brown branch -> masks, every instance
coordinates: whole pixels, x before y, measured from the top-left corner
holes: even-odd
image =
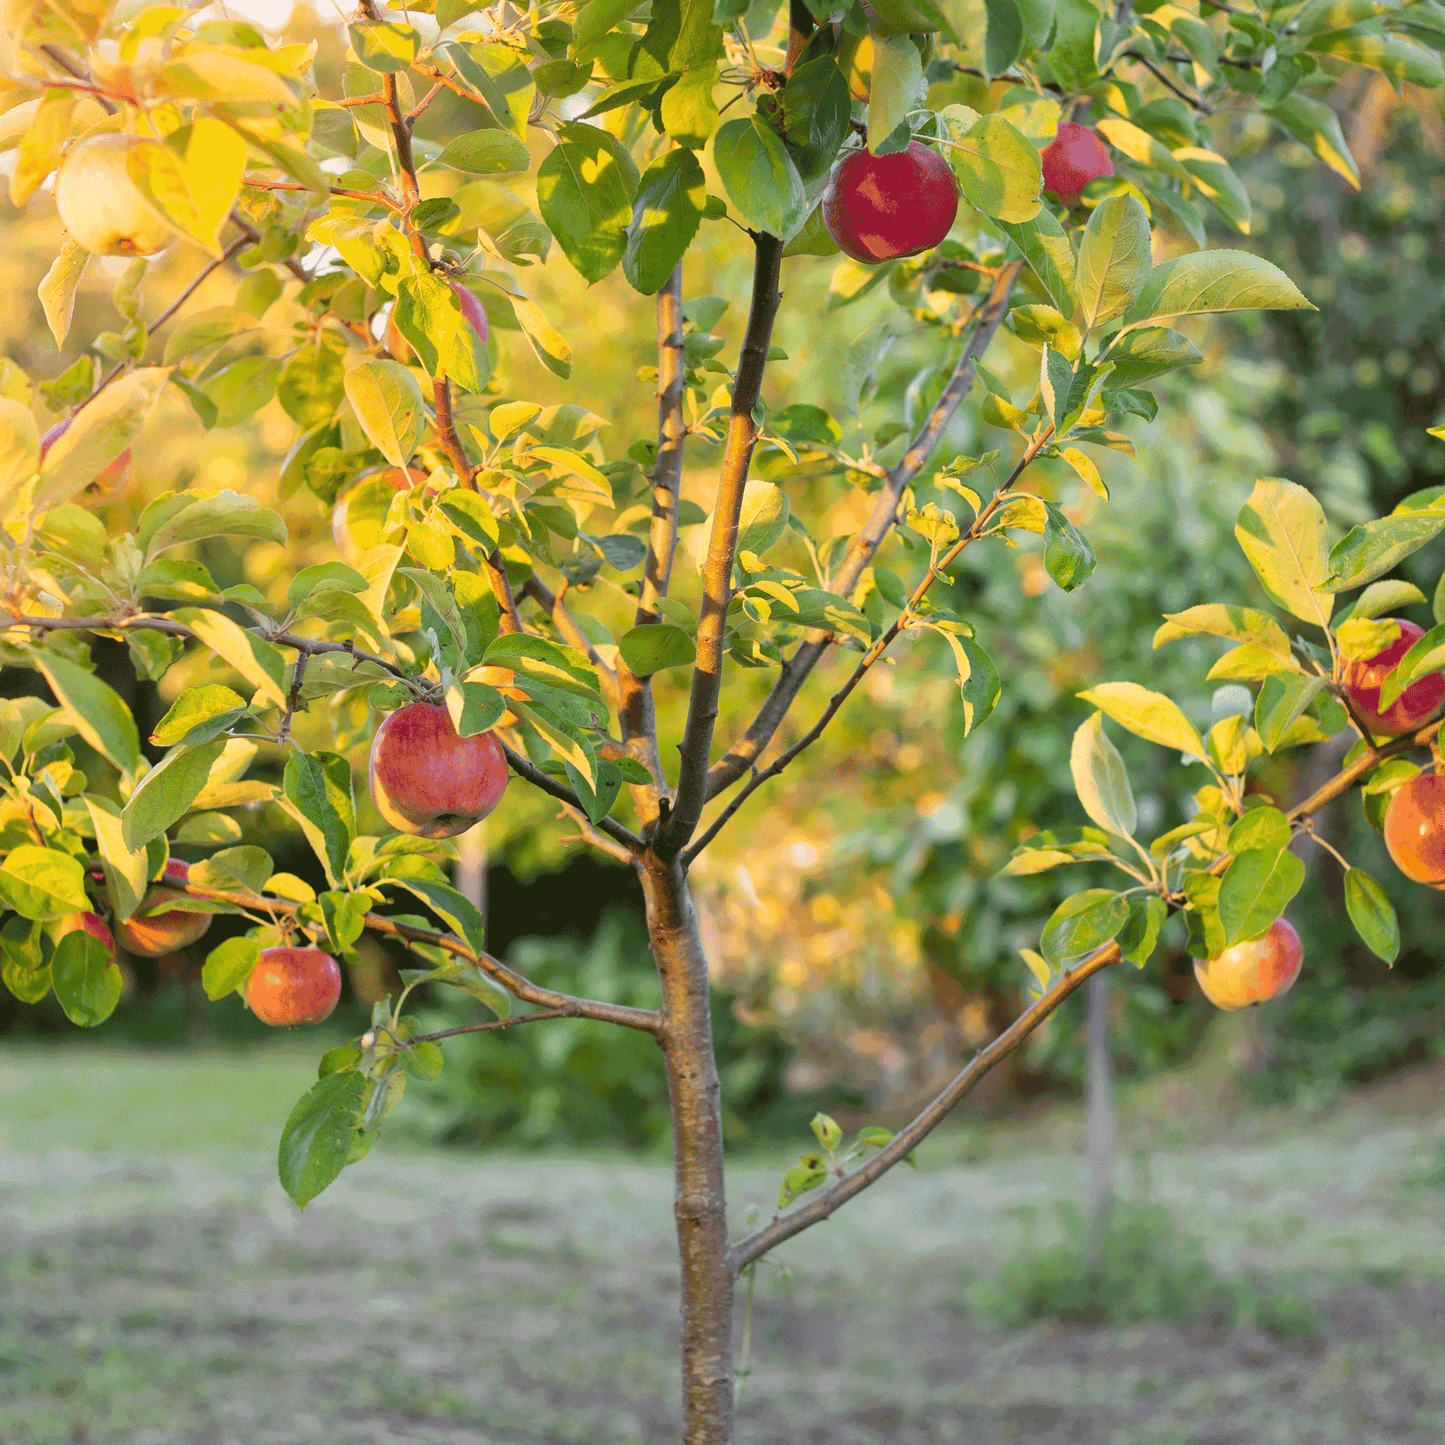
[[[149,630],[195,641],[195,633],[183,623],[171,618],[138,613],[129,618],[113,619],[101,617],[80,618],[19,616],[0,623],[0,632],[25,626],[34,632],[85,631],[101,633],[113,631]],[[352,643],[305,637],[289,631],[254,627],[246,630],[275,644],[293,649],[307,656],[328,653],[345,653],[358,661],[371,663],[385,670],[410,687],[421,696],[428,696],[435,691],[434,684],[407,674],[398,664],[357,648]]]
[[[907,1157],[929,1135],[984,1075],[1010,1054],[1088,978],[1122,957],[1117,943],[1110,943],[1056,979],[1017,1020],[958,1073],[932,1102],[871,1159],[792,1213],[778,1217],[729,1247],[729,1264],[735,1277],[750,1264],[780,1244],[825,1219]]]
[[[753,412],[759,402],[774,322],[781,299],[778,287],[783,242],[768,233],[754,233],[755,263],[750,312],[732,394],[730,424],[713,513],[708,550],[702,569],[703,597],[696,642],[697,652],[692,678],[676,799],[667,818],[660,823],[655,844],[663,858],[676,857],[693,833],[706,800],[709,757],[721,687],[726,626],[743,495],[758,430]]]
[[[308,652],[300,651],[293,666],[292,680],[285,707],[278,729],[278,741],[283,747],[289,740],[293,718],[300,705],[306,667],[309,657]]]
[[[1136,61],[1141,64],[1175,95],[1201,113],[1207,115],[1214,115],[1214,108],[1176,83],[1162,68],[1140,52],[1131,50],[1123,52],[1124,57]]]
[[[522,621],[500,549],[496,548],[486,556],[485,563],[488,580],[499,607],[501,633],[505,635],[522,633],[526,631]]]
[[[1007,311],[1009,298],[1024,263],[1018,262],[1002,268],[988,297],[974,317],[972,328],[947,384],[897,464],[888,472],[886,481],[829,590],[848,597],[895,523],[901,496],[925,465],[974,382],[976,361],[986,353]],[[815,630],[801,643],[783,667],[779,677],[746,732],[709,771],[707,793],[710,800],[740,778],[753,765],[784,720],[805,680],[831,644],[831,634]]]
[[[384,207],[396,214],[401,214],[404,208],[395,200],[381,192],[370,192],[340,187],[328,187],[328,192],[332,197],[358,200]],[[249,177],[243,181],[243,187],[271,192],[310,192],[312,187],[296,182]]]
[[[652,472],[652,510],[646,558],[634,626],[659,623],[658,601],[667,595],[676,552],[681,473],[687,429],[682,411],[685,373],[682,309],[682,274],[680,261],[656,299],[656,328],[658,363],[658,408],[657,451]],[[646,831],[659,817],[660,800],[667,792],[658,746],[655,709],[650,678],[635,678],[619,655],[619,678],[622,697],[618,718],[631,756],[648,768],[652,783],[631,787],[634,805]]]
[[[510,766],[517,775],[566,806],[585,815],[585,810],[574,791],[538,768],[522,755],[503,744],[503,751]],[[623,825],[610,818],[604,818],[594,826],[622,845],[634,856],[640,852],[644,846],[641,840]]]
[[[580,1015],[569,1015],[564,1009],[551,1009],[543,1011],[513,1016],[488,1022],[460,1026],[415,1036],[404,1041],[407,1048],[423,1042],[434,1042],[440,1039],[463,1034],[501,1030],[520,1024]]]

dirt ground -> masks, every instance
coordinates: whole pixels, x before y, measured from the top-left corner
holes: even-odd
[[[305,1088],[310,1055],[152,1056],[72,1049],[0,1052],[0,1440],[6,1445],[585,1445],[677,1440],[675,1287],[667,1164],[614,1157],[449,1155],[386,1143],[301,1215],[274,1181],[274,1142],[289,1102]],[[1271,1334],[1251,1323],[997,1329],[969,1301],[1027,1234],[1047,1237],[1052,1205],[1078,1195],[1077,1118],[1061,1110],[1048,1123],[958,1131],[784,1252],[786,1268],[760,1272],[738,1434],[740,1445],[1006,1445],[1365,1445],[1445,1439],[1445,1188],[1435,1181],[1445,1129],[1437,1075],[1358,1099],[1332,1116],[1204,1122],[1191,1141],[1149,1125],[1147,1108],[1126,1112],[1125,1145],[1148,1159],[1148,1194],[1201,1239],[1217,1270],[1266,1279],[1311,1306],[1307,1327]],[[746,1160],[737,1171],[733,1198],[765,1207],[785,1160]]]

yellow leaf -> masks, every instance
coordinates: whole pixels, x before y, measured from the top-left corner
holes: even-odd
[[[62,347],[71,324],[75,293],[92,254],[67,235],[58,255],[37,290],[48,325],[58,348]]]
[[[41,100],[30,125],[20,140],[15,168],[10,179],[10,202],[18,208],[24,206],[47,175],[54,171],[59,161],[62,143],[68,132],[68,125],[75,101],[74,92],[67,90],[49,90]]]

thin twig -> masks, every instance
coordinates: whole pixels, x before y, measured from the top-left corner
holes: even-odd
[[[414,1036],[404,1042],[410,1047],[423,1042],[432,1042],[449,1037],[464,1034],[495,1031],[530,1022],[564,1018],[569,1016],[565,1010],[559,1008],[512,1016],[487,1022],[465,1025]]]
[[[754,767],[749,778],[705,832],[683,854],[685,866],[691,864],[759,787],[782,771],[819,738],[873,664],[917,614],[917,610],[932,585],[965,548],[985,533],[986,525],[1016,483],[1054,432],[1050,423],[1035,437],[1004,483],[979,513],[970,527],[941,558],[932,564],[893,623],[867,650],[811,728],[764,770]]]
[[[1201,113],[1207,115],[1214,115],[1214,108],[1195,95],[1180,86],[1160,67],[1141,53],[1133,50],[1123,52],[1124,56],[1141,64],[1174,94]]]
[[[534,786],[571,808],[578,810],[585,816],[585,810],[576,794],[567,786],[538,768],[522,755],[503,744],[503,751],[512,770]],[[610,818],[604,818],[594,826],[625,847],[634,856],[642,851],[644,842],[624,826]]]

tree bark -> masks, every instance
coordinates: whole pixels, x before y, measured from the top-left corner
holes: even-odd
[[[662,1043],[671,1102],[675,1163],[675,1211],[681,1271],[683,1445],[729,1445],[733,1437],[734,1385],[732,1351],[733,1275],[729,1265],[720,1088],[712,1039],[710,982],[694,909],[681,865],[648,852],[640,861],[650,938],[662,986]]]
[[[1108,974],[1100,971],[1090,977],[1086,986],[1087,1035],[1086,1075],[1087,1149],[1089,1177],[1088,1219],[1089,1223],[1088,1248],[1091,1261],[1096,1263],[1100,1260],[1114,1195],[1116,1122],[1108,1012]]]

